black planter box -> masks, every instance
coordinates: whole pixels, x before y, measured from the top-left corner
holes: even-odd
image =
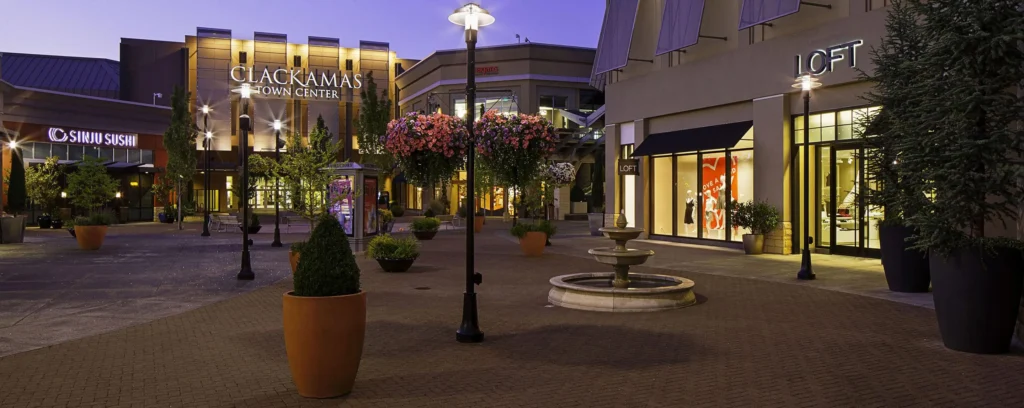
[[[1020,265],[1024,260],[1020,251],[1007,248],[999,248],[992,254],[984,253],[978,248],[961,248],[945,257],[932,253],[929,258],[936,314],[942,339],[947,348],[970,353],[989,354],[1005,353],[1009,351],[1018,313],[1024,279]]]
[[[436,229],[433,231],[413,231],[413,235],[419,240],[431,240],[437,233]]]
[[[396,260],[380,259],[376,259],[383,271],[388,272],[405,272],[409,270],[414,263],[415,259],[402,259]]]
[[[883,269],[890,290],[896,292],[919,293],[928,292],[931,281],[928,258],[926,254],[916,250],[909,249],[910,244],[905,241],[915,232],[912,228],[904,226],[879,226],[879,235]]]
[[[40,229],[50,229],[52,226],[52,218],[49,216],[38,216],[37,219],[37,224]]]

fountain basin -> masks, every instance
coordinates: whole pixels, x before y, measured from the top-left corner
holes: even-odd
[[[697,302],[693,290],[694,282],[688,279],[666,275],[629,273],[630,288],[616,288],[610,283],[616,274],[612,272],[574,274],[557,276],[550,279],[552,287],[549,291],[548,301],[553,305],[580,310],[611,312],[649,312],[675,309],[690,306]]]
[[[644,231],[644,229],[638,228],[613,228],[605,227],[598,230],[606,237],[616,241],[629,241],[638,238]]]
[[[649,257],[654,255],[654,251],[650,250],[634,249],[617,250],[616,248],[593,248],[588,251],[589,254],[593,255],[596,261],[603,264],[612,265],[639,265],[645,263]]]

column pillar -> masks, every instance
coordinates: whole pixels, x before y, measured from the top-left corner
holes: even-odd
[[[792,234],[790,177],[792,169],[791,157],[792,133],[790,129],[790,115],[788,109],[787,96],[783,94],[760,98],[753,101],[754,137],[754,199],[760,201],[765,201],[774,206],[780,211],[782,221],[777,229],[765,237],[765,253],[792,254]]]
[[[638,161],[639,175],[635,176],[634,189],[635,187],[634,200],[634,220],[630,220],[636,227],[646,229],[639,239],[647,239],[651,230],[650,215],[648,209],[650,186],[651,158],[646,156],[642,157],[635,157]],[[634,130],[634,149],[640,146],[648,134],[648,121],[644,119],[634,121],[633,132]]]
[[[616,164],[618,159],[620,146],[620,126],[615,124],[605,126],[605,169],[605,225],[610,226],[614,224],[614,217],[621,209],[617,199],[619,195],[619,190]]]

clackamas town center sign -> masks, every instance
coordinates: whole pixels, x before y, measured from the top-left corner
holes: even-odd
[[[239,84],[246,83],[250,84],[251,90],[255,94],[267,97],[316,99],[340,99],[344,94],[343,89],[357,89],[362,87],[361,74],[353,74],[351,78],[348,74],[339,75],[335,72],[318,72],[299,69],[273,69],[265,68],[260,70],[243,66],[236,66],[230,70],[230,79]]]

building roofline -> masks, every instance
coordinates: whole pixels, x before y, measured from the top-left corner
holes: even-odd
[[[116,99],[98,97],[86,95],[76,94],[57,91],[37,88],[18,86],[4,80],[0,80],[0,82],[17,90],[37,92],[56,95],[79,98],[99,101],[117,103],[121,104],[166,110],[171,110],[171,108],[166,106],[156,105]]]
[[[104,61],[116,64],[119,64],[119,61],[107,58],[95,57],[71,56],[62,55],[40,54],[21,53],[15,52],[6,52],[0,51],[0,56],[11,55],[23,56],[38,57],[48,58],[71,59],[83,60],[100,61]]]
[[[499,45],[480,47],[475,48],[477,51],[484,50],[492,50],[505,48],[530,47],[537,47],[561,49],[568,49],[586,51],[596,51],[596,48],[574,46],[566,45],[529,42],[531,43],[503,44]],[[467,51],[465,49],[447,49],[443,50],[437,50],[431,53],[427,56],[421,59],[414,65],[406,69],[403,73],[396,76],[396,80],[412,70],[420,64],[436,56],[454,54]]]

